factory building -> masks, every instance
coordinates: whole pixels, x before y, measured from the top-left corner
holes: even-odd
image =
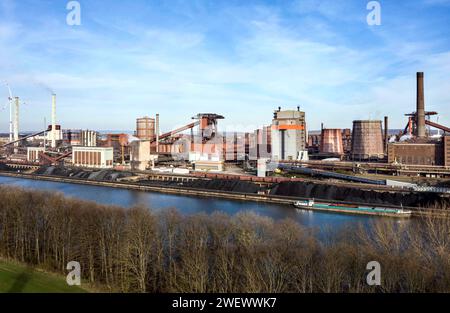
[[[270,160],[271,154],[272,145],[271,134],[271,126],[267,126],[260,129],[256,129],[253,134],[250,134],[249,139],[249,160],[255,160],[261,158],[269,158]]]
[[[151,154],[151,140],[138,140],[130,143],[130,161],[132,169],[137,170],[143,171],[155,166],[154,163],[159,156],[155,154]]]
[[[299,106],[296,110],[290,110],[282,111],[281,108],[274,112],[274,117],[271,128],[272,152],[272,160],[276,161],[281,160],[295,160],[299,159],[300,155],[303,155],[306,149],[307,136],[305,116],[305,112],[300,111]]]
[[[187,154],[190,146],[190,139],[186,137],[182,136],[178,135],[180,136],[174,136],[174,138],[173,142],[167,142],[159,143],[159,148],[158,146],[159,152],[157,153],[162,154],[171,155],[175,156],[179,156]]]
[[[74,146],[72,149],[72,164],[75,166],[93,168],[113,168],[113,147],[88,147]]]
[[[69,129],[63,131],[61,137],[64,143],[73,146],[92,147],[96,147],[98,143],[98,139],[99,135],[97,131],[83,130],[75,130]]]
[[[40,153],[45,151],[45,148],[43,147],[28,147],[27,150],[27,161],[32,163],[39,162],[39,155]]]
[[[53,133],[52,128],[54,126],[50,125],[49,124],[48,129],[49,130],[46,134],[46,140],[50,142],[53,140],[53,135],[54,133],[56,143],[57,142],[61,142],[59,141],[63,140],[63,133],[60,125],[55,125],[55,130]]]
[[[440,142],[400,142],[389,144],[388,149],[388,163],[395,163],[413,165],[429,165],[433,166],[438,165],[444,165],[444,155],[443,144]]]
[[[228,133],[223,137],[223,143],[222,148],[224,157],[226,161],[234,161],[245,160],[247,154],[249,156],[250,137],[250,133],[241,133],[236,132],[232,133]]]
[[[416,111],[405,116],[409,116],[408,123],[402,135],[408,134],[405,140],[398,142],[388,144],[388,163],[397,163],[411,165],[450,166],[449,136],[444,135],[440,140],[432,139],[427,131],[426,125],[440,129],[447,133],[450,131],[449,128],[430,121],[429,117],[438,113],[425,111],[424,84],[424,72],[417,72],[417,84]]]
[[[223,138],[214,138],[209,142],[204,144],[202,143],[195,143],[191,144],[191,150],[188,154],[188,160],[193,163],[197,161],[209,161],[220,162],[224,160],[225,154],[224,156],[225,148],[223,143]],[[229,158],[233,158],[232,154]]]
[[[77,130],[67,129],[63,131],[63,142],[68,145],[75,146],[80,146],[80,144],[81,130]]]
[[[343,149],[345,154],[349,154],[351,153],[352,143],[352,136],[351,129],[344,129],[343,128],[342,133]]]
[[[319,153],[321,141],[321,132],[319,131],[309,131],[308,134],[308,152],[314,154]]]
[[[224,170],[224,162],[219,160],[198,160],[192,163],[193,169],[195,171],[210,171],[219,172]]]
[[[382,121],[374,120],[358,120],[353,122],[352,141],[352,148],[351,155],[353,160],[358,160],[381,159],[385,157],[384,150],[383,140],[382,125]]]
[[[95,147],[97,146],[98,134],[97,132],[88,130],[82,130],[80,136],[80,145],[86,147]]]
[[[444,164],[446,167],[450,167],[450,135],[448,135],[443,137],[444,145],[444,149],[443,147],[444,153]]]
[[[129,146],[130,136],[124,133],[109,133],[104,135],[103,140],[98,140],[97,146],[109,147],[113,147],[114,151],[114,160],[119,160],[123,164],[125,163],[125,159],[128,159],[130,152]]]

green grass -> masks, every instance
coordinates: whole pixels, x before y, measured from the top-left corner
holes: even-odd
[[[77,286],[68,286],[64,276],[44,272],[26,266],[0,260],[0,293],[81,293],[86,291]]]

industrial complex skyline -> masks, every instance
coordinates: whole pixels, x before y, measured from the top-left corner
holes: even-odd
[[[405,115],[415,103],[415,72],[423,71],[427,74],[425,100],[428,110],[439,111],[440,123],[450,125],[450,40],[448,36],[450,0],[381,1],[382,15],[381,26],[369,26],[366,21],[368,1],[346,1],[338,5],[333,1],[189,1],[134,1],[125,5],[119,1],[81,1],[81,26],[66,25],[66,1],[21,1],[1,0],[0,5],[0,54],[0,81],[8,81],[14,93],[26,102],[21,114],[21,131],[42,129],[44,117],[50,120],[51,90],[59,96],[58,117],[65,128],[113,129],[130,130],[135,127],[135,117],[159,113],[164,119],[163,130],[182,125],[196,112],[216,112],[226,116],[221,127],[244,130],[270,124],[272,111],[279,106],[291,110],[299,106],[305,111],[309,130],[319,129],[322,121],[326,127],[350,128],[354,119],[379,119],[388,114],[392,128],[404,128]],[[0,88],[0,132],[8,132],[7,88]]]
[[[146,303],[159,312],[236,310],[279,311],[304,304],[304,294],[450,293],[450,287],[450,73],[450,0],[0,0],[0,293],[153,293]],[[348,298],[346,307],[355,307],[353,300]],[[315,296],[313,301],[318,308],[322,302]],[[287,304],[284,293],[294,304]]]

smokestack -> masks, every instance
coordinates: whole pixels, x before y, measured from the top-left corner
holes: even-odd
[[[156,153],[159,153],[159,130],[160,132],[159,127],[160,127],[159,124],[159,114],[156,114],[155,128],[156,136]]]
[[[385,116],[384,119],[384,126],[385,130],[384,128],[385,136],[385,153],[387,156],[388,152],[388,146],[389,138],[388,129],[389,131],[388,126],[388,116]]]
[[[51,142],[51,146],[52,148],[56,148],[56,94],[52,94],[52,127]]]
[[[417,75],[417,100],[416,119],[417,131],[416,136],[420,138],[424,138],[426,136],[425,121],[425,115],[424,92],[424,73],[422,72],[418,72]]]
[[[15,97],[15,101],[14,120],[14,126],[13,124],[14,132],[14,141],[20,140],[19,139],[19,97]],[[18,142],[13,145],[18,146]]]
[[[412,117],[409,117],[408,122],[408,135],[411,136],[412,134]]]

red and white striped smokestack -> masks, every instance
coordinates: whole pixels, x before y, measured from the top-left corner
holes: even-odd
[[[416,121],[416,125],[417,127],[416,132],[416,136],[420,138],[422,138],[426,137],[425,118],[425,114],[424,91],[424,73],[422,72],[418,72],[417,75],[417,98]]]

